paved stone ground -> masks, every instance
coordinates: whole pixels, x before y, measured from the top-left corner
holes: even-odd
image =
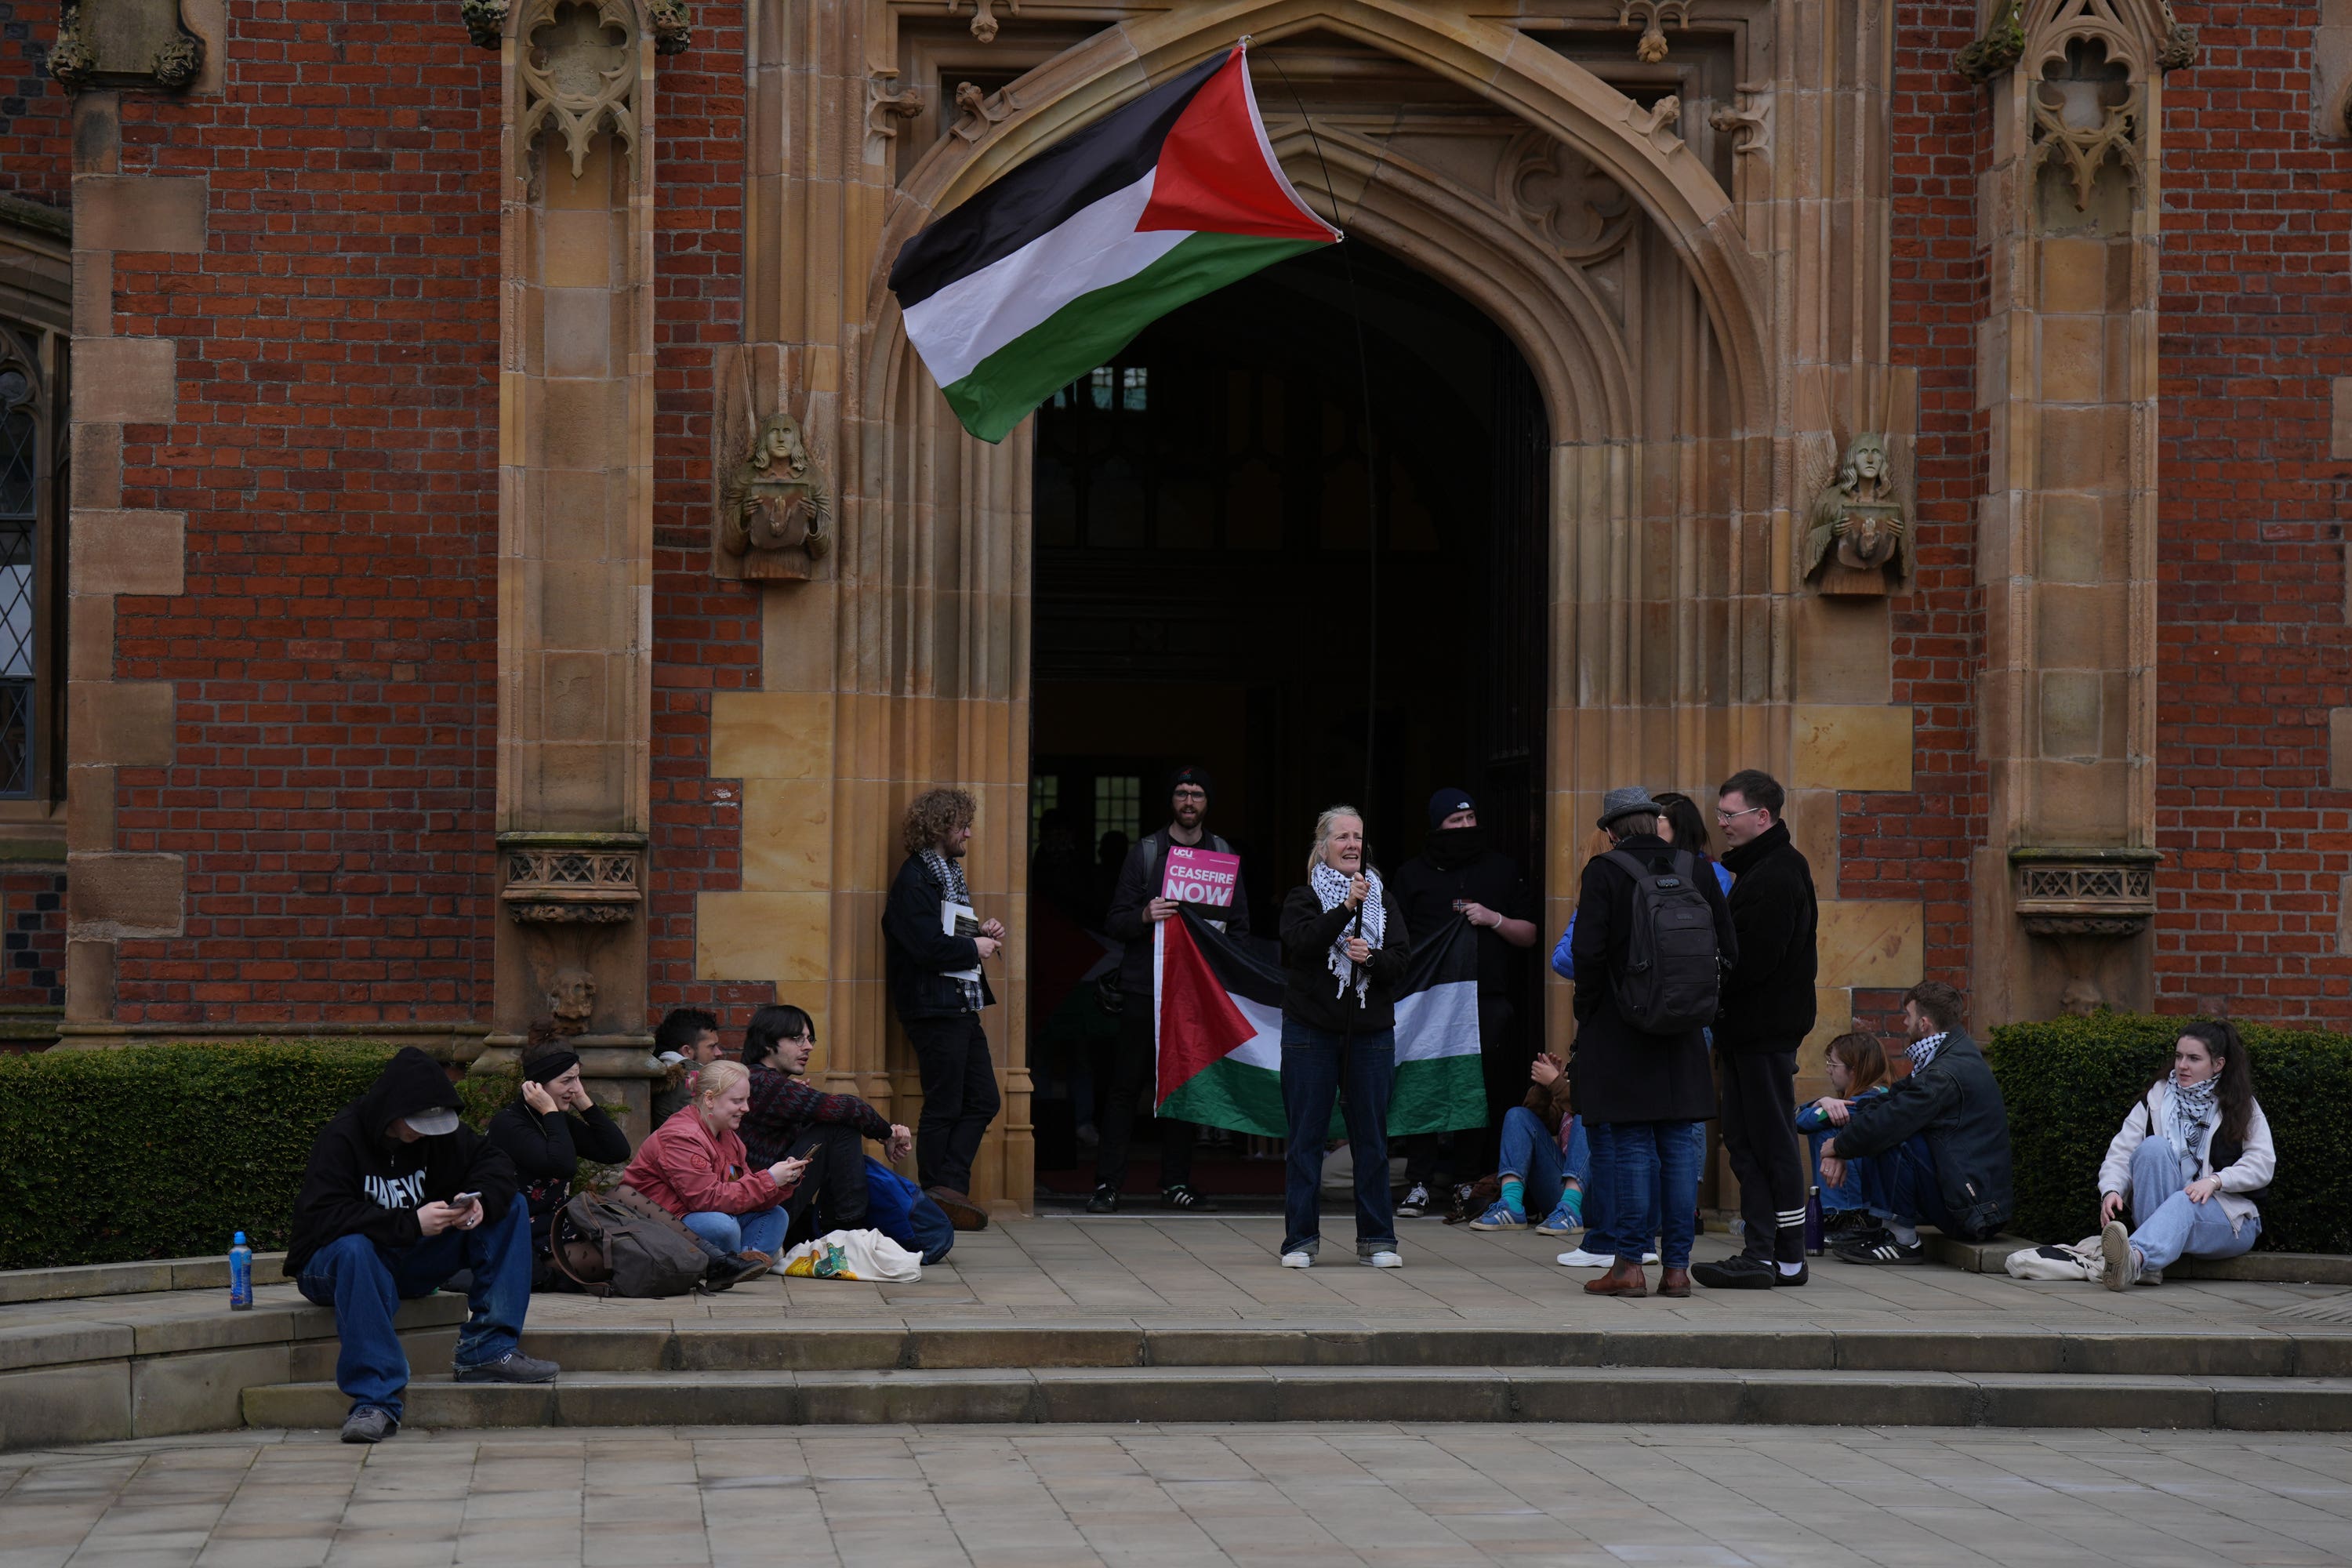
[[[342,1447],[328,1436],[252,1433],[0,1456],[0,1568],[188,1564],[246,1568],[604,1565],[756,1564],[1605,1564],[1617,1568],[2126,1564],[2134,1568],[2352,1562],[2352,1437],[1985,1430],[1548,1426],[1125,1426],[1120,1427],[693,1429],[405,1436],[375,1450]]]

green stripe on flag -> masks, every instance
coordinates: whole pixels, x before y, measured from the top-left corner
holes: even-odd
[[[984,441],[998,442],[1051,394],[1114,356],[1147,325],[1172,310],[1291,256],[1316,248],[1322,242],[1202,232],[1193,234],[1134,277],[1080,296],[1025,333],[990,354],[968,374],[942,389],[964,426]]]
[[[1279,1072],[1230,1058],[1213,1062],[1187,1080],[1154,1112],[1157,1116],[1276,1139],[1286,1137],[1286,1122],[1282,1100]]]
[[[1486,1125],[1487,1111],[1482,1059],[1478,1054],[1454,1054],[1401,1062],[1396,1070],[1388,1119],[1388,1134],[1391,1141],[1424,1132],[1444,1131]]]

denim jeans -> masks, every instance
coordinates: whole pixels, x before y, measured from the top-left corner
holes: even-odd
[[[2260,1215],[2250,1215],[2235,1231],[2217,1195],[2202,1204],[2192,1203],[2186,1194],[2183,1163],[2165,1137],[2152,1134],[2135,1150],[2131,1172],[2130,1209],[2137,1226],[2129,1240],[2148,1269],[2164,1269],[2182,1256],[2219,1259],[2237,1257],[2251,1249],[2260,1233]]]
[[[470,1270],[469,1321],[460,1329],[453,1363],[460,1369],[499,1361],[516,1350],[529,1304],[532,1273],[532,1250],[527,1205],[518,1194],[502,1218],[470,1230],[447,1229],[404,1248],[386,1247],[359,1234],[345,1235],[320,1248],[304,1265],[297,1287],[309,1301],[333,1309],[340,1342],[336,1376],[337,1386],[359,1407],[374,1406],[400,1419],[410,1369],[394,1324],[399,1300],[428,1296],[460,1269]]]
[[[1950,1235],[1950,1219],[1943,1199],[1932,1152],[1924,1134],[1915,1134],[1906,1142],[1876,1156],[1851,1162],[1849,1167],[1863,1186],[1866,1206],[1878,1216],[1909,1225],[1927,1223]]]
[[[1835,1188],[1822,1186],[1821,1194],[1824,1214],[1866,1208],[1868,1205],[1864,1173],[1872,1163],[1870,1156],[1847,1159],[1845,1180]],[[1808,1132],[1813,1184],[1821,1187],[1821,1147],[1839,1131],[1833,1126],[1825,1126]]]
[[[1639,1264],[1651,1236],[1659,1237],[1661,1262],[1670,1269],[1688,1267],[1695,1234],[1699,1163],[1698,1141],[1692,1136],[1697,1123],[1679,1121],[1616,1123],[1610,1133],[1614,1171],[1609,1234],[1617,1259]]]
[[[784,1205],[779,1204],[769,1208],[738,1215],[711,1211],[694,1212],[683,1216],[684,1225],[698,1236],[732,1254],[756,1250],[773,1258],[778,1256],[792,1216]]]
[[[1501,1175],[1520,1177],[1524,1184],[1523,1213],[1537,1217],[1546,1216],[1559,1201],[1567,1181],[1574,1180],[1581,1189],[1586,1186],[1591,1161],[1589,1145],[1580,1118],[1570,1118],[1570,1144],[1565,1152],[1533,1112],[1522,1106],[1507,1110],[1501,1127],[1498,1171]]]
[[[1325,1139],[1332,1110],[1344,1084],[1346,1124],[1353,1159],[1358,1255],[1394,1248],[1393,1201],[1390,1186],[1386,1123],[1395,1072],[1393,1029],[1345,1036],[1316,1028],[1286,1016],[1282,1024],[1280,1083],[1287,1126],[1285,1252],[1316,1252],[1319,1244],[1319,1191]]]

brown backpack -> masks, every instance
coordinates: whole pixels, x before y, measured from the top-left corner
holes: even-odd
[[[663,1298],[691,1292],[702,1287],[711,1262],[724,1257],[723,1251],[697,1236],[660,1205],[625,1185],[604,1194],[583,1192],[573,1194],[557,1214],[551,1230],[551,1256],[556,1268],[585,1292],[602,1297]]]

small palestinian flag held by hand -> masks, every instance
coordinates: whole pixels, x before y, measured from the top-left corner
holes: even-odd
[[[1158,1115],[1278,1139],[1287,1128],[1280,1091],[1281,997],[1285,981],[1275,942],[1227,935],[1181,905],[1179,917],[1154,927]],[[1389,1138],[1486,1125],[1487,1119],[1477,1012],[1475,938],[1466,922],[1456,921],[1415,947],[1396,1003],[1396,1070],[1388,1121]],[[1341,1114],[1335,1111],[1328,1135],[1341,1134]]]
[[[1288,257],[1342,238],[1304,204],[1275,159],[1257,110],[1243,47],[1236,47],[1037,153],[916,235],[900,251],[890,276],[910,341],[968,431],[997,443],[1047,395],[1111,358],[1144,327],[1168,311]]]

